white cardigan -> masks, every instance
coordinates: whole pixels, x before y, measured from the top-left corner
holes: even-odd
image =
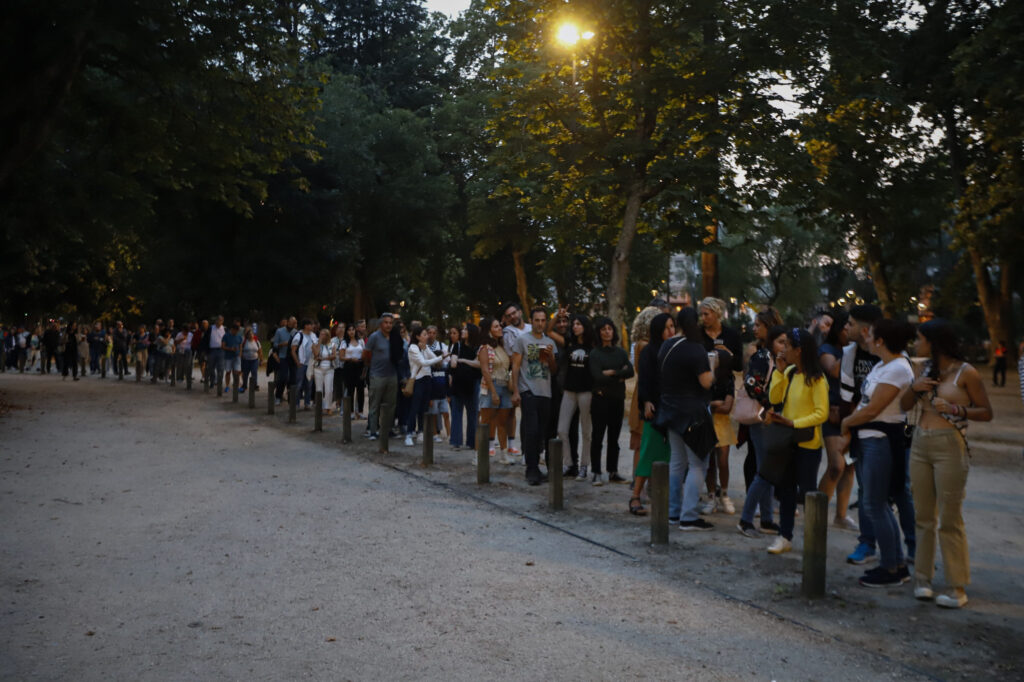
[[[408,354],[411,373],[411,377],[415,380],[425,377],[431,376],[431,367],[443,361],[443,357],[436,355],[428,348],[424,348],[422,352],[417,344],[410,344]]]

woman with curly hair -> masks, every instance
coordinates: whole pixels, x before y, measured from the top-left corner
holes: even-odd
[[[637,368],[641,354],[650,341],[650,325],[654,318],[663,312],[660,308],[655,306],[648,306],[637,314],[630,331],[632,346],[630,357],[631,361]],[[630,402],[628,417],[628,425],[630,436],[629,446],[633,453],[633,471],[635,472],[640,460],[640,454],[645,421],[642,415],[642,406],[638,398],[638,388],[635,387]]]

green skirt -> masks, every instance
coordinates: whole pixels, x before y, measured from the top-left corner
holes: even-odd
[[[653,462],[669,462],[671,455],[670,447],[666,437],[657,431],[650,422],[645,421],[643,425],[639,455],[635,476],[640,477],[651,477]]]

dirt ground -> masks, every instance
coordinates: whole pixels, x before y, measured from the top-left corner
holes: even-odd
[[[492,463],[492,484],[477,485],[474,452],[436,446],[434,467],[421,467],[420,452],[392,440],[389,456],[361,438],[363,422],[354,422],[355,443],[340,443],[341,418],[326,418],[324,433],[312,433],[312,412],[299,412],[297,424],[286,424],[286,410],[268,417],[262,391],[255,411],[201,391],[89,378],[79,382],[7,373],[0,376],[0,519],[0,597],[0,676],[4,679],[538,679],[826,679],[1024,679],[1023,534],[1019,498],[1024,471],[1024,408],[1012,389],[993,390],[996,422],[971,426],[973,458],[965,510],[973,571],[969,608],[948,612],[912,599],[910,586],[870,591],[855,584],[862,569],[843,562],[857,541],[854,534],[829,531],[828,597],[813,602],[800,597],[801,519],[793,553],[776,558],[735,531],[736,516],[713,514],[714,532],[690,535],[674,530],[668,548],[650,548],[648,519],[628,515],[626,487],[565,482],[565,511],[547,510],[547,489],[526,487],[521,468]],[[742,454],[732,453],[732,498],[742,502]]]

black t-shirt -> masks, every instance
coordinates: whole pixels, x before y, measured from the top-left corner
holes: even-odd
[[[467,396],[473,393],[476,384],[482,377],[481,370],[460,362],[452,372],[452,393],[461,396]],[[475,360],[479,350],[459,341],[452,352],[460,359]]]
[[[863,350],[858,345],[856,348],[853,366],[854,382],[854,396],[851,402],[855,405],[859,404],[861,397],[861,387],[864,380],[871,370],[880,360],[878,357]]]
[[[569,341],[565,347],[566,367],[564,390],[574,392],[587,392],[593,390],[593,378],[590,372],[589,362],[591,349],[574,341]]]
[[[714,375],[714,382],[712,386],[711,394],[711,400],[725,400],[728,395],[735,395],[735,384],[733,375],[730,364],[732,356],[727,352],[720,349],[716,351],[718,355],[718,361]]]
[[[732,357],[729,369],[736,372],[742,372],[743,368],[742,355],[742,340],[739,332],[727,326],[723,325],[720,333],[714,338],[708,335],[707,331],[702,328],[702,342],[704,347],[707,352],[711,352],[715,346],[720,345],[725,346],[731,353]]]
[[[707,354],[702,344],[689,343],[681,339],[664,342],[659,352],[660,382],[660,391],[663,400],[669,396],[697,401],[705,403],[710,399],[710,392],[701,387],[698,377],[702,374],[711,370]]]

